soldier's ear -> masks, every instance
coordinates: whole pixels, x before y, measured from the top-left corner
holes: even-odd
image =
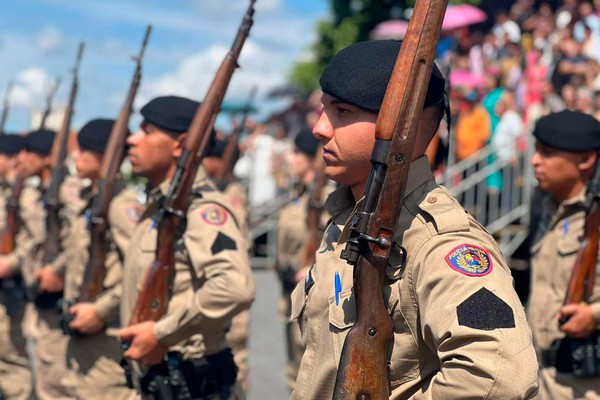
[[[598,154],[594,151],[587,151],[581,155],[580,162],[579,160],[578,167],[581,172],[582,171],[592,170],[595,164]]]
[[[175,146],[173,150],[173,158],[177,158],[182,154],[183,150],[183,144],[186,137],[187,137],[187,133],[182,133],[177,137]]]

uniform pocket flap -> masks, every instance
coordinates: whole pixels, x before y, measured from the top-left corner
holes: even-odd
[[[329,320],[330,324],[341,330],[351,327],[355,323],[356,315],[355,299],[352,288],[342,292],[339,294],[339,304],[336,305],[335,296],[329,297]]]
[[[580,249],[581,245],[579,241],[575,238],[568,238],[563,240],[559,240],[557,244],[557,249],[560,255],[567,255],[575,253]]]
[[[296,286],[291,295],[291,311],[290,320],[297,320],[304,309],[306,304],[307,297],[304,290],[304,281],[302,281]]]

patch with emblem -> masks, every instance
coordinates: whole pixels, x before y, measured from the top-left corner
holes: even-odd
[[[488,251],[480,247],[469,244],[462,244],[449,252],[445,258],[448,265],[453,269],[465,275],[476,277],[484,276],[490,273],[492,269],[492,262]]]
[[[125,209],[125,213],[128,219],[133,222],[138,222],[140,218],[141,214],[141,209],[138,207],[128,207]]]
[[[217,206],[210,206],[205,208],[201,211],[202,219],[209,224],[214,225],[218,225],[216,226],[222,225],[226,222],[228,217],[228,213],[222,208]]]

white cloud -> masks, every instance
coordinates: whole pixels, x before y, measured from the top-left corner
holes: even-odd
[[[10,99],[11,105],[27,107],[34,106],[40,106],[43,102],[52,83],[52,79],[46,71],[40,68],[31,67],[24,70],[16,78]]]
[[[36,46],[45,52],[52,52],[58,49],[62,45],[63,41],[63,35],[61,31],[57,28],[53,26],[47,26],[35,35],[34,39]]]

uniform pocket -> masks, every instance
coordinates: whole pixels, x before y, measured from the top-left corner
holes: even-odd
[[[577,252],[580,248],[580,241],[575,238],[567,238],[558,241],[557,246],[558,253],[562,256],[568,256],[573,254]]]
[[[329,318],[330,330],[333,335],[333,347],[336,365],[339,363],[344,342],[348,332],[356,320],[356,312],[355,299],[352,288],[342,292],[339,294],[339,304],[336,305],[335,296],[329,297]]]

